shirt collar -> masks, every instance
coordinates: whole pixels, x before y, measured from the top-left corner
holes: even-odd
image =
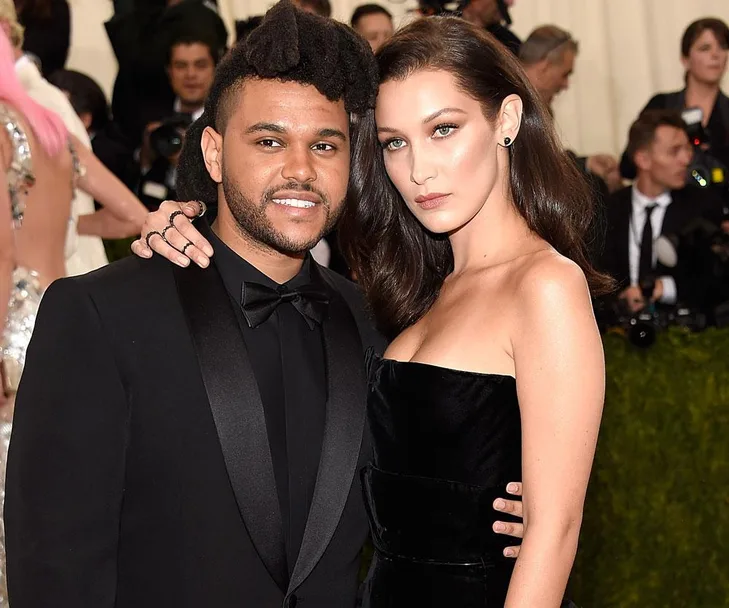
[[[235,301],[239,302],[241,297],[243,282],[255,282],[274,289],[279,289],[282,285],[289,288],[297,288],[311,282],[312,278],[311,267],[311,256],[307,255],[300,271],[292,279],[281,285],[266,275],[239,255],[217,236],[205,220],[201,220],[195,225],[210,243],[213,248],[216,266],[228,291]]]
[[[634,183],[632,187],[632,198],[633,208],[637,210],[643,210],[652,204],[656,204],[664,209],[670,205],[672,201],[672,199],[670,191],[665,191],[657,197],[648,197],[641,192]]]
[[[204,111],[204,106],[191,113],[192,120],[195,121],[199,119],[203,115]],[[179,98],[176,98],[173,105],[173,111],[176,113],[182,113],[181,108],[181,102]]]

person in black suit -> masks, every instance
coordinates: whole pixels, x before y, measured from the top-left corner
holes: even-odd
[[[385,343],[372,327],[356,286],[312,261],[307,252],[335,222],[347,194],[350,145],[357,146],[359,117],[373,108],[377,91],[377,69],[370,49],[345,25],[294,9],[289,1],[272,8],[262,25],[220,65],[202,118],[192,126],[180,160],[181,193],[216,208],[213,224],[199,223],[216,256],[210,268],[176,268],[164,260],[126,259],[91,274],[54,283],[44,297],[18,395],[8,464],[5,515],[9,592],[13,608],[114,608],[287,607],[347,608],[355,605],[360,552],[368,530],[358,472],[370,457],[370,441],[365,429],[365,351],[382,352]],[[173,237],[167,230],[146,236],[152,243]]]
[[[135,148],[140,145],[146,125],[169,112],[175,100],[175,92],[171,89],[166,72],[168,52],[173,40],[182,33],[192,32],[213,40],[216,49],[226,49],[228,33],[220,16],[204,0],[188,0],[176,3],[169,0],[136,0],[134,10],[118,13],[104,25],[119,66],[112,97],[112,112],[115,120]]]
[[[519,58],[527,76],[548,108],[552,111],[552,103],[558,94],[568,89],[570,78],[573,72],[579,49],[578,42],[572,38],[570,33],[554,25],[542,25],[533,30],[522,44],[519,51]],[[618,160],[609,154],[596,154],[588,156],[580,156],[570,151],[571,156],[578,165],[599,188],[601,197],[604,190],[614,191],[621,187],[622,182],[618,169]]]
[[[685,70],[685,88],[679,91],[668,93],[660,93],[651,98],[642,111],[658,109],[664,109],[681,111],[688,108],[700,108],[702,115],[702,125],[708,134],[708,141],[703,150],[718,159],[724,166],[729,167],[729,98],[720,90],[721,82],[726,72],[729,49],[729,27],[723,21],[713,18],[704,18],[691,23],[684,32],[681,43],[682,62]],[[627,149],[621,158],[620,173],[628,180],[636,177],[636,168]]]
[[[606,243],[600,266],[602,270],[612,275],[618,283],[619,296],[632,311],[642,310],[646,303],[640,283],[655,278],[651,301],[668,305],[692,298],[691,271],[686,265],[687,260],[680,260],[678,265],[670,268],[663,265],[658,259],[655,242],[660,235],[676,235],[693,220],[707,212],[703,191],[685,186],[687,171],[693,152],[684,123],[679,112],[667,110],[647,110],[630,128],[628,153],[637,167],[637,176],[634,184],[613,194],[607,201],[607,228]]]
[[[512,6],[514,0],[465,0],[459,3],[463,18],[468,21],[486,30],[498,40],[516,56],[518,56],[522,40],[509,28],[512,22],[508,9]],[[432,14],[431,6],[445,4],[444,2],[428,0],[420,3],[426,7],[425,14]]]
[[[179,146],[170,147],[165,142],[170,140],[170,136],[181,142],[190,123],[199,118],[203,114],[205,101],[212,85],[216,65],[221,60],[222,50],[215,46],[215,40],[202,32],[182,31],[173,38],[167,53],[167,75],[175,97],[174,102],[146,125],[139,154],[139,172],[137,182],[137,192],[140,199],[150,210],[156,210],[164,199],[176,197],[177,162],[179,154]],[[166,133],[162,138],[159,133]]]
[[[71,30],[71,17],[70,8],[67,0],[15,0],[19,20],[25,29],[23,50],[39,59],[43,76],[47,78],[56,71],[64,68],[69,54]]]

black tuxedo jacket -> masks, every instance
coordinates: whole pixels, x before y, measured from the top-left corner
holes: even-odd
[[[385,343],[371,327],[356,286],[326,269],[319,269],[331,290],[330,314],[323,327],[328,379],[326,422],[316,487],[300,552],[287,587],[283,586],[285,563],[281,521],[262,404],[243,339],[230,299],[215,267],[180,269],[159,258],[146,261],[130,257],[91,274],[55,282],[44,295],[18,396],[7,474],[6,523],[9,592],[13,608],[234,608],[271,608],[298,604],[319,608],[340,608],[354,606],[361,549],[368,530],[357,470],[369,459],[370,445],[365,423],[366,384],[363,351],[371,346],[380,351]]]
[[[632,187],[627,187],[616,192],[608,198],[606,211],[607,225],[605,244],[599,268],[614,277],[618,285],[618,290],[622,290],[630,284],[629,255],[630,238],[637,238],[630,233],[630,223],[632,212]],[[704,203],[691,197],[691,190],[687,189],[671,192],[672,201],[666,210],[661,231],[661,235],[676,235],[694,219],[703,215],[706,209]],[[657,276],[672,276],[676,282],[679,301],[691,287],[690,269],[679,258],[679,264],[673,268],[668,268],[658,262],[655,271]]]

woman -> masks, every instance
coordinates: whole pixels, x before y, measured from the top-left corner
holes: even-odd
[[[0,33],[0,145],[2,164],[0,190],[2,218],[0,224],[0,317],[3,321],[2,364],[4,391],[13,392],[19,379],[42,291],[49,283],[65,274],[64,250],[74,184],[80,168],[62,120],[30,99],[15,76],[13,51],[6,34]],[[4,471],[12,417],[11,405],[1,410],[0,441],[0,490],[4,490]],[[0,599],[4,605],[7,600],[3,530],[0,547]]]
[[[610,283],[590,267],[582,240],[592,214],[588,185],[562,151],[548,113],[514,59],[487,34],[457,18],[419,19],[398,32],[378,53],[381,82],[375,115],[365,114],[365,140],[354,147],[350,186],[353,200],[340,226],[343,244],[381,328],[392,341],[383,358],[370,357],[369,419],[375,450],[373,463],[362,472],[375,549],[364,605],[373,608],[404,606],[559,607],[573,562],[603,402],[604,368],[601,343],[592,312],[588,281],[598,290]],[[525,537],[515,566],[502,554],[505,542],[492,532],[491,502],[514,477],[524,479]],[[167,222],[170,206],[147,221],[148,230],[160,230]],[[185,223],[176,222],[179,232],[202,247],[206,245]],[[150,242],[172,259],[179,255],[157,238]],[[144,258],[153,254],[140,240],[132,248]],[[190,216],[199,210],[197,204],[179,207]]]
[[[713,18],[703,18],[691,23],[684,32],[681,43],[681,59],[685,72],[685,86],[682,90],[670,93],[659,93],[652,98],[641,112],[651,109],[666,109],[683,110],[687,108],[697,108],[701,110],[702,116],[701,124],[708,134],[708,141],[704,150],[725,165],[729,167],[729,98],[720,89],[721,82],[726,72],[729,49],[729,28],[723,21]],[[624,152],[621,161],[621,174],[626,178],[635,179],[635,166]]]

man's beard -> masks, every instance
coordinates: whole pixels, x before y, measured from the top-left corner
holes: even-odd
[[[258,205],[254,204],[229,178],[227,174],[223,169],[222,185],[228,207],[244,236],[256,242],[286,255],[299,255],[311,249],[327,234],[333,229],[344,207],[343,203],[338,206],[340,212],[332,214],[329,199],[324,193],[308,184],[302,184],[295,182],[291,182],[269,189],[264,192]],[[275,228],[273,224],[266,215],[266,211],[269,205],[275,205],[274,200],[276,193],[285,191],[298,192],[314,192],[321,198],[321,202],[316,204],[323,207],[325,215],[325,221],[320,232],[315,236],[303,241],[296,241]]]

